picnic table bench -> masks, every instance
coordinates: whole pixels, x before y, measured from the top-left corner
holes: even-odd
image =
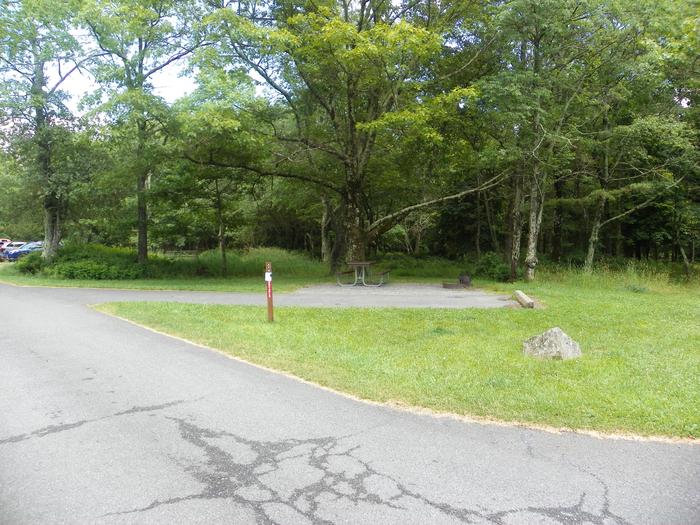
[[[377,273],[376,275],[380,277],[377,282],[371,282],[370,280],[371,274],[369,270],[374,263],[370,261],[352,261],[347,263],[347,266],[351,268],[350,270],[339,272],[336,273],[337,284],[340,286],[355,286],[378,287],[383,285],[388,279],[389,270]],[[346,276],[353,276],[353,282],[344,282],[340,281]]]

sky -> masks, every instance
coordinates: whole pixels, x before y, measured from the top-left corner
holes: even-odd
[[[190,93],[195,89],[196,85],[194,80],[186,76],[179,76],[183,69],[183,65],[175,63],[165,68],[154,75],[151,80],[154,86],[154,93],[159,96],[163,97],[168,103],[172,103],[181,97]],[[78,107],[83,96],[95,90],[97,85],[89,74],[76,71],[69,76],[61,85],[61,89],[71,96],[71,100],[66,103],[71,111],[77,114],[82,114]]]

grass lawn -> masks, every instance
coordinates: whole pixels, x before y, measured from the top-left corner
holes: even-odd
[[[275,324],[267,324],[263,308],[181,304],[119,303],[100,305],[99,309],[266,366],[291,373],[307,380],[368,399],[394,402],[453,413],[601,431],[700,438],[700,288],[668,284],[661,280],[645,281],[637,276],[587,275],[566,273],[544,275],[536,284],[494,285],[499,291],[525,290],[546,306],[542,309],[462,310],[277,308]],[[538,361],[521,355],[522,340],[557,325],[580,343],[585,356],[575,361]]]

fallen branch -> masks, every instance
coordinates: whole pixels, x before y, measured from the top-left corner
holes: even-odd
[[[516,290],[513,295],[517,302],[524,308],[535,308],[535,303],[533,299],[532,299],[523,292],[519,290]]]
[[[369,226],[368,231],[371,233],[376,231],[375,236],[382,233],[391,227],[383,229],[383,226],[392,225],[399,220],[411,213],[422,208],[448,201],[458,199],[469,194],[486,190],[499,184],[504,179],[504,173],[501,173],[488,180],[478,187],[472,188],[450,195],[426,201],[406,207],[402,209],[378,219]]]

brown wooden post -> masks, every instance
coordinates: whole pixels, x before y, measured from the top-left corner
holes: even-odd
[[[274,319],[273,310],[273,302],[272,279],[272,271],[271,262],[265,262],[265,279],[267,287],[267,305],[268,321],[272,323]]]

